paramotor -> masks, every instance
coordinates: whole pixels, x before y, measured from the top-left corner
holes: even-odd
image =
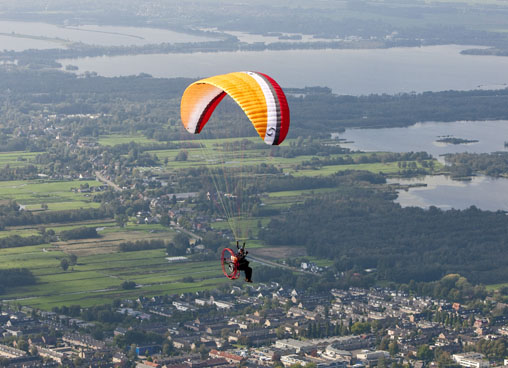
[[[224,248],[221,255],[221,260],[222,268],[224,275],[230,279],[237,279],[240,274],[238,267],[238,259],[235,252],[229,248]]]

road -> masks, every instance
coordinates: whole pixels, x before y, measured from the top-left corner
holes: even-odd
[[[248,258],[254,262],[262,264],[267,266],[285,269],[295,272],[312,275],[317,276],[317,274],[294,267],[277,263],[275,262],[253,256],[249,254]]]
[[[271,267],[286,269],[290,271],[295,272],[317,276],[317,274],[294,267],[277,263],[278,262],[271,261],[254,256],[249,253],[248,258],[254,262]],[[177,225],[175,228],[180,231],[195,239],[202,240],[202,237]],[[232,248],[234,251],[233,247]]]
[[[122,188],[110,180],[106,178],[98,171],[95,172],[96,178],[97,180],[105,183],[116,191],[122,191]]]

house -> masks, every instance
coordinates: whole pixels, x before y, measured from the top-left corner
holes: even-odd
[[[0,344],[0,357],[12,358],[23,357],[27,355],[27,353],[22,350],[11,347],[6,345]]]
[[[37,350],[38,353],[41,357],[50,359],[60,364],[62,364],[66,357],[67,357],[65,353],[54,349],[45,348],[45,347],[37,345],[33,345]]]
[[[214,300],[213,303],[218,309],[230,309],[234,307],[235,305],[235,303],[231,302]]]
[[[214,349],[213,349],[209,352],[209,356],[212,358],[222,358],[229,362],[229,363],[239,365],[243,360],[244,362],[245,358],[239,355],[225,351],[218,351]]]
[[[115,327],[114,333],[113,331],[114,336],[118,336],[119,335],[123,336],[127,333],[128,329],[121,327],[117,327],[116,329]]]
[[[258,345],[271,343],[276,340],[276,336],[273,330],[265,328],[254,328],[246,330],[237,330],[236,334],[228,337],[228,342],[238,342],[244,340],[251,345]]]
[[[106,346],[104,342],[94,339],[90,336],[81,334],[70,333],[66,333],[62,338],[63,341],[68,343],[73,346],[84,347],[93,349],[98,350],[104,349]]]

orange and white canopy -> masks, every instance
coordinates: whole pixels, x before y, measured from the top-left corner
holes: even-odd
[[[219,75],[197,81],[188,86],[182,97],[181,104],[181,119],[184,126],[190,133],[196,134],[200,132],[211,116],[217,106],[227,93],[244,111],[265,143],[272,145],[279,145],[285,138],[289,129],[290,119],[289,109],[286,98],[280,86],[268,75],[257,72],[235,72],[230,74]]]

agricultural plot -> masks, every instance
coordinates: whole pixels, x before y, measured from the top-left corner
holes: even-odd
[[[269,218],[256,217],[256,218],[233,219],[235,228],[241,229],[242,234],[247,234],[250,232],[253,238],[257,238],[258,233],[260,228],[258,222],[260,222],[261,226],[265,226],[269,222]],[[216,230],[230,230],[230,224],[226,221],[216,221],[211,224],[212,228]]]
[[[252,255],[265,259],[273,261],[287,259],[285,258],[301,257],[306,256],[307,252],[304,246],[282,246],[262,248],[257,248],[252,250]]]
[[[121,144],[127,144],[133,142],[140,144],[154,143],[158,143],[156,140],[150,139],[142,135],[123,135],[120,134],[116,135],[104,135],[99,138],[98,143],[104,146],[113,146]]]
[[[119,231],[104,232],[98,231],[102,238],[96,239],[84,239],[53,243],[54,246],[68,254],[75,254],[79,256],[83,256],[113,253],[118,251],[119,243],[162,239],[167,241],[173,238],[174,232],[151,233],[141,230],[133,231]]]
[[[71,189],[78,188],[82,185],[88,184],[90,186],[100,186],[104,184],[95,180],[83,181],[78,180],[62,181],[33,180],[31,181],[0,181],[0,201],[14,200],[25,209],[35,210],[38,209],[42,210],[42,205],[47,205],[47,210],[66,210],[83,208],[98,207],[98,204],[92,202],[90,194],[86,193],[73,192]]]
[[[129,224],[124,228],[119,228],[113,220],[92,220],[66,224],[46,224],[46,230],[52,229],[57,233],[79,227],[95,227],[101,236],[97,239],[84,239],[55,242],[51,244],[4,249],[0,249],[0,269],[13,268],[28,268],[37,279],[37,284],[8,290],[8,294],[2,295],[3,300],[14,300],[23,304],[46,309],[59,305],[81,304],[88,306],[112,301],[112,296],[121,297],[127,295],[152,295],[172,292],[176,282],[180,291],[216,286],[222,274],[220,267],[216,262],[190,262],[186,264],[170,264],[165,258],[165,249],[121,253],[117,250],[120,243],[141,240],[162,239],[169,242],[177,232],[159,225]],[[36,228],[19,226],[0,232],[2,236],[18,235],[23,236],[35,235],[39,232]],[[78,262],[64,272],[60,266],[60,261],[71,254],[78,256]],[[121,283],[128,280],[137,282],[138,286],[135,290],[122,290]],[[186,283],[180,280],[189,275],[196,281]]]
[[[389,163],[371,163],[363,164],[341,165],[336,165],[324,166],[318,169],[306,169],[291,171],[289,171],[291,175],[298,176],[324,176],[333,174],[341,171],[352,170],[362,170],[369,171],[374,173],[395,174],[401,170],[398,166],[397,162],[391,162]]]
[[[45,225],[46,230],[52,229],[57,233],[79,227],[95,227],[101,238],[74,240],[41,245],[7,249],[0,249],[0,268],[24,267],[33,272],[37,279],[37,285],[8,290],[2,299],[49,310],[54,306],[78,304],[84,307],[99,304],[110,303],[113,299],[187,292],[216,287],[222,283],[231,281],[224,278],[218,261],[191,261],[173,264],[166,261],[164,249],[119,253],[119,244],[128,241],[159,239],[170,241],[176,233],[172,230],[162,226],[128,223],[122,229],[111,219]],[[308,176],[329,175],[342,170],[368,170],[373,172],[396,173],[400,170],[397,163],[323,166],[317,169],[296,169],[302,162],[311,160],[313,156],[308,155],[289,158],[270,156],[270,147],[259,149],[245,150],[240,153],[220,152],[221,144],[238,139],[220,139],[216,140],[202,140],[203,148],[156,150],[148,152],[156,155],[164,164],[159,168],[148,168],[153,172],[174,172],[179,169],[206,165],[211,169],[224,167],[233,168],[258,165],[262,163],[270,164],[296,176]],[[92,202],[91,194],[70,190],[85,185],[98,186],[103,184],[96,181],[63,181],[34,180],[0,182],[0,201],[15,200],[26,209],[32,211],[61,210],[96,207],[98,203]],[[284,210],[313,196],[341,190],[341,188],[322,188],[311,190],[285,191],[265,194],[260,198],[266,207]],[[269,247],[260,241],[249,240],[247,245],[253,256],[276,261],[281,259],[306,256],[305,247]],[[270,217],[234,219],[245,234],[250,233],[249,239],[257,238],[259,231],[270,222]],[[141,136],[125,136],[113,135],[100,138],[99,143],[103,145],[115,145],[133,141],[144,145],[156,142]],[[38,234],[37,227],[11,227],[0,233],[0,237],[14,235],[26,236]],[[16,153],[9,156],[0,156],[0,161],[23,163],[29,162],[32,154]],[[64,272],[59,263],[71,254],[78,256],[77,263]],[[135,281],[137,289],[125,290],[120,287],[124,281]],[[228,229],[231,225],[224,221],[211,224],[216,229]],[[184,162],[175,160],[182,150],[187,151],[187,158]],[[354,158],[366,154],[350,154]],[[318,260],[313,260],[317,264],[326,265]],[[211,152],[219,151],[217,157]],[[260,181],[265,179],[259,175]]]
[[[12,168],[28,166],[26,165],[30,164],[38,153],[36,152],[28,152],[20,151],[18,152],[4,152],[0,153],[0,167],[2,168],[8,165]]]
[[[318,167],[314,169],[297,169],[297,166],[310,161],[316,156],[308,155],[303,155],[291,158],[279,157],[275,157],[271,156],[269,146],[265,149],[255,149],[245,150],[241,152],[223,152],[221,145],[226,142],[232,143],[236,139],[211,139],[209,140],[194,140],[189,142],[202,144],[202,148],[175,149],[169,150],[158,150],[150,151],[151,154],[155,154],[164,164],[159,170],[172,172],[179,169],[205,166],[211,170],[219,168],[235,168],[253,166],[263,163],[271,165],[283,170],[286,173],[296,176],[324,176],[333,174],[340,171],[351,170],[363,170],[370,171],[374,173],[382,173],[390,175],[397,174],[400,170],[397,162],[381,163],[373,163],[338,165],[329,165]],[[372,155],[370,153],[354,153],[346,155],[354,159],[358,159],[359,157]],[[183,161],[176,160],[177,156],[183,151],[187,152],[187,159]],[[344,157],[344,155],[335,154],[328,157],[329,158]],[[422,165],[417,164],[419,168]]]
[[[508,283],[503,283],[499,284],[494,284],[486,285],[486,289],[489,291],[493,291],[498,290],[503,288],[508,287]]]
[[[64,271],[59,267],[60,261],[67,254],[58,248],[41,245],[39,246],[0,250],[0,268],[25,267],[31,270],[37,278],[37,285],[18,288],[13,292],[2,296],[3,300],[9,300],[44,309],[51,309],[52,306],[77,304],[87,306],[110,302],[115,298],[126,298],[130,296],[149,295],[160,295],[166,293],[178,293],[215,287],[224,281],[219,263],[212,261],[188,262],[171,264],[165,258],[165,253],[163,249],[122,253],[94,254],[79,256],[77,264]],[[134,281],[139,286],[134,290],[123,290],[120,285],[125,281]],[[192,277],[193,281],[184,282],[183,278]]]

